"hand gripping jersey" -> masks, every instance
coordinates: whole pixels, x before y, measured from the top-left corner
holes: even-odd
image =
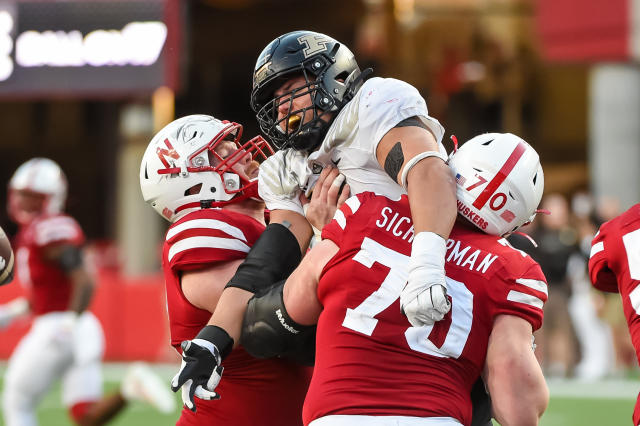
[[[619,292],[622,300],[623,309],[631,337],[638,359],[640,360],[640,220],[640,204],[636,204],[619,216],[602,225],[593,240],[589,263],[589,274],[594,287],[600,290],[608,292]],[[633,417],[634,425],[640,425],[640,394],[636,403]]]
[[[16,271],[20,282],[26,287],[31,310],[34,315],[41,315],[55,311],[68,311],[72,288],[72,284],[67,274],[58,264],[45,259],[43,253],[48,248],[58,245],[65,245],[80,246],[84,243],[85,237],[78,223],[68,215],[47,215],[35,219],[28,225],[20,229],[16,241]]]
[[[355,96],[340,112],[332,124],[320,147],[309,155],[304,152],[287,149],[278,152],[261,164],[259,178],[259,193],[269,210],[281,209],[294,211],[304,214],[298,197],[301,191],[308,191],[315,183],[320,173],[325,166],[333,164],[344,174],[353,194],[371,191],[396,199],[407,192],[385,172],[378,162],[376,152],[378,144],[385,134],[403,120],[416,116],[434,133],[442,153],[447,154],[441,142],[445,130],[436,119],[429,117],[425,101],[416,89],[407,83],[395,79],[371,78],[365,82]]]
[[[546,282],[539,265],[524,253],[513,248],[502,238],[480,233],[469,225],[456,224],[447,243],[446,264],[447,282],[452,304],[451,312],[434,326],[412,327],[400,310],[399,295],[407,280],[407,267],[414,233],[407,195],[396,201],[367,192],[350,198],[336,214],[333,221],[323,229],[322,237],[333,241],[341,248],[324,269],[316,293],[324,309],[318,321],[316,364],[303,411],[304,424],[325,415],[350,415],[437,417],[452,417],[467,425],[471,422],[470,390],[484,367],[489,336],[496,316],[502,314],[519,316],[529,322],[534,330],[541,326],[547,293]]]
[[[184,408],[178,425],[226,425],[253,426],[257,424],[270,426],[301,425],[301,407],[309,381],[310,369],[277,359],[260,360],[250,357],[241,347],[237,347],[223,362],[224,370],[223,378],[216,390],[222,397],[216,401],[196,400],[197,413]],[[180,352],[180,343],[184,340],[193,339],[211,318],[211,312],[197,308],[188,301],[181,290],[180,277],[183,271],[205,268],[217,262],[223,262],[244,258],[265,227],[254,219],[242,214],[216,209],[204,209],[190,213],[172,225],[168,230],[163,249],[163,269],[165,277],[172,346]],[[221,289],[226,283],[220,283]]]

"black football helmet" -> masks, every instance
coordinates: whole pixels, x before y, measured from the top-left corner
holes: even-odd
[[[323,34],[310,31],[295,31],[280,36],[267,45],[258,58],[253,75],[253,87],[251,95],[251,106],[255,113],[261,129],[273,145],[279,149],[291,147],[297,150],[312,151],[321,143],[332,121],[326,115],[334,112],[333,119],[337,113],[353,96],[361,86],[363,77],[352,52],[345,46],[334,39]],[[286,81],[300,75],[304,76],[306,84],[281,95],[276,98],[273,93]],[[310,96],[312,103],[310,107],[295,110],[291,109],[293,99],[302,96]],[[288,113],[284,118],[278,118],[278,106],[283,102],[289,102],[290,106]],[[306,114],[312,114],[312,119],[305,124]]]

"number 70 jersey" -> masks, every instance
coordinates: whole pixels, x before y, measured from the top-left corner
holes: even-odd
[[[318,322],[316,364],[303,411],[305,425],[316,418],[328,415],[359,415],[437,417],[453,417],[465,425],[471,422],[470,390],[482,371],[494,318],[499,314],[515,315],[528,321],[534,330],[540,327],[543,315],[542,308],[547,296],[546,283],[539,265],[527,255],[509,246],[506,240],[482,233],[470,224],[457,223],[447,243],[446,264],[448,291],[452,304],[450,313],[434,326],[412,327],[400,310],[399,297],[408,277],[407,267],[414,233],[407,196],[396,201],[368,192],[350,198],[336,214],[333,221],[323,229],[322,238],[334,241],[340,249],[324,268],[318,287],[317,296],[324,308]]]

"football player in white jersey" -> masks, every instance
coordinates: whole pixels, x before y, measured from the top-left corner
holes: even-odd
[[[374,78],[363,82],[369,71],[361,72],[351,51],[344,45],[326,35],[309,31],[297,31],[275,38],[261,53],[255,66],[251,102],[262,130],[280,151],[260,165],[259,192],[271,214],[271,223],[227,285],[256,293],[295,267],[292,257],[280,254],[295,249],[305,252],[313,230],[305,217],[300,198],[303,193],[310,194],[321,170],[329,165],[337,167],[354,194],[371,191],[394,198],[408,193],[415,229],[408,281],[401,295],[401,308],[413,326],[431,324],[443,318],[450,308],[444,273],[445,244],[456,217],[455,180],[446,162],[446,154],[441,142],[444,130],[437,120],[429,116],[425,100],[413,86],[399,80],[388,78]],[[189,368],[198,372],[199,377],[181,374],[181,378],[211,389],[206,371],[213,375],[218,363],[214,350],[200,352],[202,357],[188,361],[202,364],[203,368]],[[214,348],[225,342],[208,341]]]
[[[304,243],[309,231],[304,231],[305,222],[298,195],[302,191],[311,191],[317,175],[327,165],[335,165],[345,177],[353,194],[370,191],[395,198],[408,192],[416,230],[413,243],[411,272],[402,296],[401,307],[413,325],[432,324],[443,317],[450,309],[444,278],[444,245],[456,217],[455,182],[446,162],[446,153],[441,142],[445,130],[437,120],[429,116],[425,100],[414,87],[400,80],[376,77],[363,82],[370,70],[360,71],[354,56],[346,46],[326,35],[309,31],[295,31],[276,38],[261,53],[255,67],[251,103],[262,130],[280,151],[261,166],[259,190],[275,222],[287,221],[304,229],[292,226],[291,231]]]

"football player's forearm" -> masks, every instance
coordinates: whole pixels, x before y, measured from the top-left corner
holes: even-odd
[[[219,299],[215,310],[208,324],[220,327],[225,330],[234,341],[234,348],[239,343],[241,332],[243,319],[249,299],[253,296],[253,292],[234,287],[230,287],[224,289]]]
[[[409,173],[407,178],[408,186],[408,196],[414,225],[415,233],[426,231],[433,232],[447,239],[455,221],[457,213],[455,183],[450,169],[440,158],[425,158],[415,165]]]
[[[309,245],[310,240],[313,235],[313,231],[307,219],[299,213],[287,210],[274,210],[270,212],[270,223],[278,223],[286,225],[296,238],[300,246],[301,252],[303,255],[305,253]]]
[[[509,315],[500,315],[495,320],[488,346],[485,370],[485,380],[491,397],[494,416],[502,425],[537,425],[540,418],[547,406],[549,395],[547,386],[540,367],[531,346],[531,326],[523,319]],[[526,392],[521,391],[526,388]]]
[[[502,379],[511,381],[510,385],[501,390],[495,389],[491,393],[493,413],[497,421],[503,426],[516,425],[520,426],[537,425],[548,404],[548,390],[544,381],[536,380],[531,377],[521,377],[527,374],[517,374],[520,378],[508,377],[509,373],[517,370],[505,370],[505,377]],[[526,392],[522,393],[522,389],[526,389]]]

